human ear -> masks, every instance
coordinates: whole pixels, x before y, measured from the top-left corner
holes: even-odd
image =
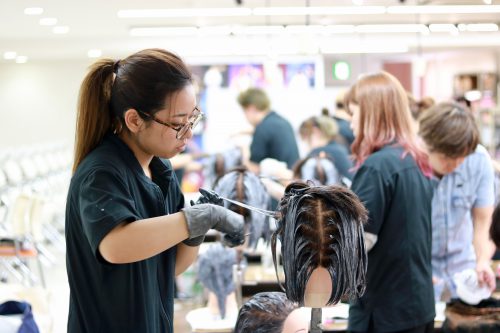
[[[124,121],[126,126],[129,130],[130,132],[134,133],[138,133],[143,127],[145,122],[144,121],[139,115],[137,111],[134,109],[128,109],[124,114]]]

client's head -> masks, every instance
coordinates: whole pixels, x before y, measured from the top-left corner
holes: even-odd
[[[264,292],[256,294],[252,297],[243,305],[239,311],[238,317],[234,333],[307,333],[307,322],[299,312],[297,304],[288,300],[285,294],[281,292]]]

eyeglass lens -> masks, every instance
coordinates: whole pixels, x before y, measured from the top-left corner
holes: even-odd
[[[203,115],[202,113],[197,113],[199,114],[194,115],[191,120],[190,120],[178,131],[177,136],[176,134],[177,139],[181,139],[185,136],[189,129],[191,129],[195,128],[200,121],[202,119]]]

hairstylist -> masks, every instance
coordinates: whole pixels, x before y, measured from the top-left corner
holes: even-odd
[[[97,61],[90,69],[81,86],[78,107],[73,175],[67,199],[66,217],[67,269],[70,288],[70,303],[68,323],[68,332],[121,332],[163,333],[173,331],[174,278],[194,261],[205,234],[211,227],[236,238],[243,238],[243,218],[223,207],[205,204],[184,208],[184,200],[170,162],[163,163],[160,158],[168,159],[183,151],[202,115],[197,105],[190,72],[182,60],[168,51],[157,49],[147,49],[136,53],[120,61],[105,59]]]

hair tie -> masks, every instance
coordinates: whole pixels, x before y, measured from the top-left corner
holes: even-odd
[[[120,60],[116,60],[113,65],[113,71],[116,75],[119,67],[119,64],[121,60],[119,59]]]

